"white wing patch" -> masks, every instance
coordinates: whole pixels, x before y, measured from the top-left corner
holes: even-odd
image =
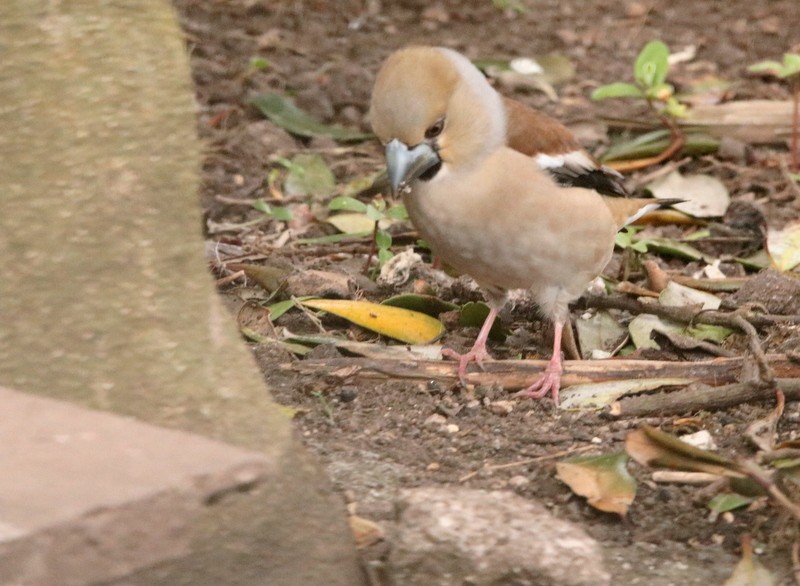
[[[646,205],[639,209],[636,213],[625,220],[624,225],[628,225],[634,222],[646,214],[662,207],[662,202],[657,202],[655,203]]]
[[[561,168],[587,170],[597,170],[597,165],[583,151],[573,151],[567,153],[552,155],[540,153],[533,158],[542,169],[549,170]]]

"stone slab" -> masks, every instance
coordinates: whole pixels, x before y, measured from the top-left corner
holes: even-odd
[[[206,514],[205,509],[228,493],[253,491],[275,469],[266,456],[187,433],[155,427],[129,418],[89,410],[58,401],[0,388],[0,565],[0,585],[62,586],[83,585],[111,579],[188,554],[192,547],[195,520]]]

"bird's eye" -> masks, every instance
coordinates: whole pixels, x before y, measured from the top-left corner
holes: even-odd
[[[425,131],[425,139],[432,139],[438,137],[443,131],[445,122],[444,118],[439,118],[436,122]]]

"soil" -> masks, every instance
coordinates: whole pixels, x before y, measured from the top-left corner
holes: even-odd
[[[381,61],[394,49],[413,43],[448,45],[472,58],[565,55],[576,68],[576,76],[556,86],[559,101],[526,88],[497,88],[566,122],[591,151],[599,151],[609,138],[601,117],[637,115],[626,101],[594,103],[588,97],[594,86],[630,78],[630,68],[639,49],[650,39],[662,39],[675,51],[691,45],[698,51],[693,60],[675,67],[670,78],[680,86],[710,73],[732,81],[729,99],[788,99],[783,85],[746,75],[747,64],[779,56],[800,42],[796,0],[705,2],[519,1],[526,11],[497,8],[493,2],[347,0],[335,3],[319,0],[267,2],[252,0],[175,0],[187,38],[199,106],[198,129],[207,147],[202,176],[202,200],[212,264],[219,278],[236,272],[222,266],[229,260],[268,264],[298,271],[315,269],[347,275],[362,296],[378,301],[424,283],[443,299],[460,303],[482,298],[465,278],[441,281],[427,268],[401,287],[379,286],[360,274],[369,246],[368,239],[341,244],[301,246],[295,240],[334,232],[314,218],[324,216],[326,200],[284,197],[278,182],[285,170],[278,161],[306,151],[322,155],[341,185],[382,169],[382,152],[376,143],[340,144],[326,138],[298,139],[262,117],[248,101],[258,94],[277,91],[292,96],[297,105],[323,121],[368,131],[366,114],[372,81]],[[621,450],[627,433],[644,422],[678,434],[704,429],[711,433],[721,453],[735,458],[756,452],[743,436],[748,425],[773,410],[774,403],[746,404],[714,412],[687,413],[682,417],[612,420],[598,412],[562,412],[549,401],[513,401],[510,413],[491,406],[494,401],[512,399],[503,389],[403,380],[356,383],[328,372],[301,375],[288,367],[299,359],[277,345],[263,342],[252,349],[276,400],[296,410],[295,423],[307,446],[321,458],[345,500],[356,504],[359,515],[379,523],[388,533],[385,540],[362,550],[366,567],[379,566],[391,546],[396,490],[424,484],[510,490],[546,504],[555,515],[578,523],[605,547],[615,584],[722,584],[738,559],[741,536],[751,534],[762,559],[782,584],[790,584],[790,546],[799,536],[786,514],[764,503],[731,514],[711,515],[696,487],[653,483],[650,470],[630,465],[640,487],[627,519],[594,510],[555,477],[555,463],[569,452],[595,446],[598,453]],[[688,162],[682,169],[710,173],[724,182],[735,200],[756,207],[771,222],[797,217],[800,202],[775,161],[786,154],[774,146],[747,147],[744,158],[705,157]],[[525,299],[500,314],[511,335],[505,343],[490,343],[494,358],[547,357],[552,334]],[[270,296],[250,279],[222,284],[221,292],[235,313]],[[782,325],[759,333],[766,351],[789,351],[797,347],[795,329]],[[250,204],[258,198],[293,209],[293,222],[266,221]],[[374,335],[335,318],[323,319],[324,330],[354,339],[379,343]],[[779,440],[797,439],[800,405],[790,402],[779,424]],[[318,333],[315,323],[295,309],[274,323],[297,333]],[[444,345],[468,349],[477,330],[449,323]],[[342,356],[334,347],[323,344],[304,359]],[[694,266],[663,256],[660,266],[691,273]],[[394,234],[398,251],[414,241],[408,226]],[[673,226],[653,229],[673,238],[686,228]],[[734,336],[729,345],[734,351],[746,347],[743,336]],[[722,267],[732,274],[745,274],[740,264]],[[620,270],[619,253],[608,270]],[[253,66],[253,58],[263,58],[263,68]]]

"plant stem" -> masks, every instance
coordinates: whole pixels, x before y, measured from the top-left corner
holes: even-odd
[[[800,74],[793,76],[792,80],[793,110],[792,132],[791,139],[791,153],[792,169],[796,174],[800,169],[800,153],[798,153],[798,134],[800,134]]]
[[[372,259],[376,252],[376,242],[377,234],[379,227],[379,222],[375,220],[373,231],[370,247],[363,270],[364,274],[368,274],[370,266]]]

